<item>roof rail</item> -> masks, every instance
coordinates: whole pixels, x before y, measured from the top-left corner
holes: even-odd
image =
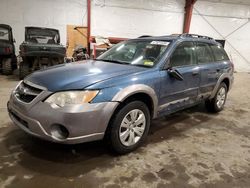
[[[191,34],[185,33],[180,36],[186,37],[199,38],[210,40],[214,40],[212,37],[204,36],[196,34]]]
[[[170,36],[184,37],[199,38],[210,40],[214,40],[212,37],[204,36],[196,34],[182,33],[184,34],[173,34]]]

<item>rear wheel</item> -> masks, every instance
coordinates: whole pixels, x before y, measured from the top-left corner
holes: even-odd
[[[226,101],[228,88],[227,87],[225,83],[223,81],[220,85],[214,98],[210,100],[205,101],[206,107],[208,110],[208,111],[213,112],[218,112],[222,110],[223,110],[224,106]]]
[[[143,142],[147,136],[150,125],[150,113],[148,108],[146,104],[140,101],[132,101],[121,108],[117,113],[112,120],[109,128],[110,128],[108,135],[108,139],[111,147],[116,153],[123,154],[128,153],[134,150],[140,146]]]
[[[19,68],[19,78],[20,80],[24,79],[28,74],[29,76],[30,71],[29,70],[29,64],[25,62],[21,62]]]
[[[13,71],[12,70],[12,63],[11,65],[12,59],[10,58],[4,58],[2,61],[2,73],[5,75],[11,75]]]

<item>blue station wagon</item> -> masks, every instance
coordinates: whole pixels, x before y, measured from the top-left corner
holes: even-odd
[[[122,42],[114,46],[96,59],[81,62],[59,65],[33,73],[18,84],[11,94],[8,104],[8,109],[11,120],[19,127],[29,134],[54,142],[72,144],[98,140],[106,138],[108,143],[115,152],[122,154],[133,151],[141,145],[147,136],[152,119],[172,113],[192,106],[204,101],[208,110],[216,113],[223,109],[228,92],[232,85],[234,67],[228,56],[221,45],[211,38],[205,36],[186,34],[157,37],[143,37]]]

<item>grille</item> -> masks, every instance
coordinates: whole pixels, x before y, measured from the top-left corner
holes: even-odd
[[[22,83],[21,82],[15,92],[15,96],[20,100],[26,103],[29,103],[33,101],[43,90],[40,89],[27,84],[23,82]]]

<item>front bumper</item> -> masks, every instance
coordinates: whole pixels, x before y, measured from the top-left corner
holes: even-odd
[[[8,107],[9,115],[11,119],[15,124],[26,132],[34,136],[36,136],[46,140],[62,143],[69,144],[81,143],[90,141],[99,140],[103,138],[110,119],[115,109],[118,104],[117,102],[107,102],[92,104],[87,103],[87,104],[75,106],[64,108],[55,108],[46,102],[42,102],[41,98],[42,99],[49,95],[49,93],[44,92],[39,96],[34,99],[31,103],[25,103],[21,101],[17,98],[13,92],[8,103]],[[68,134],[67,138],[62,139],[54,136],[51,129],[53,125],[62,125],[68,130]]]

